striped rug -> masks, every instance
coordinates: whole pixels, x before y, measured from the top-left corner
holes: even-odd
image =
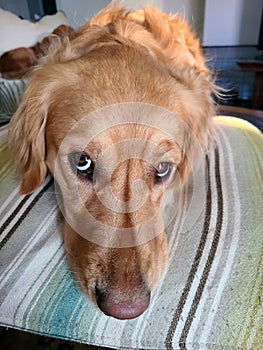
[[[22,95],[26,85],[26,80],[10,80],[4,79],[0,77],[0,126],[1,126],[9,122],[12,116],[16,110],[20,102],[21,98]]]
[[[61,229],[62,218],[56,203],[52,178],[47,177],[45,183],[31,196],[19,196],[19,186],[7,153],[7,126],[0,128],[0,226],[1,230],[0,257],[0,325],[24,330],[44,335],[95,345],[121,349],[230,349],[263,350],[263,137],[257,129],[248,123],[235,118],[217,117],[216,148],[206,157],[207,179],[204,205],[197,201],[194,205],[199,211],[193,226],[181,225],[189,207],[190,185],[184,191],[175,221],[176,230],[169,232],[170,265],[167,272],[157,287],[148,310],[135,320],[119,321],[104,315],[77,290],[65,259]]]

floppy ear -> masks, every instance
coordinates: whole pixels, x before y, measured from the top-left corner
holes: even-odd
[[[181,151],[182,153],[181,161],[180,162],[177,166],[177,170],[180,177],[181,184],[185,184],[187,181],[190,173],[194,170],[194,166],[198,160],[201,156],[201,152],[205,150],[201,144],[200,145],[198,138],[189,130],[185,130],[184,140]]]
[[[21,104],[11,120],[9,132],[9,148],[14,160],[14,165],[21,173],[21,183],[20,192],[23,194],[30,194],[39,187],[44,180],[46,175],[47,169],[45,162],[45,127],[47,115],[48,97],[41,89],[40,84],[37,86],[36,82],[31,82],[28,87],[25,93]]]
[[[183,71],[178,70],[175,68],[170,68],[170,73],[173,78],[182,85],[181,93],[180,116],[185,125],[184,138],[182,149],[182,157],[178,169],[182,183],[185,183],[188,178],[188,176],[193,169],[193,165],[214,147],[214,127],[213,116],[216,115],[214,97],[220,93],[218,89],[214,84],[211,78],[209,71],[205,72],[201,72],[197,67],[186,67]]]
[[[213,98],[217,93],[217,88],[210,80],[208,74],[200,74],[190,70],[189,72],[184,72],[184,74],[189,75],[189,79],[184,81],[185,86],[187,86],[188,93],[185,96],[184,102],[181,107],[182,109],[182,115],[185,122],[186,128],[184,136],[183,154],[181,163],[178,170],[183,181],[187,180],[189,174],[193,169],[193,165],[214,147],[214,127],[213,116],[216,115],[215,110],[215,105]]]

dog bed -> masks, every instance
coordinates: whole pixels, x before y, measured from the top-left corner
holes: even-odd
[[[263,343],[263,223],[262,219],[263,197],[263,136],[256,127],[240,119],[224,116],[215,118],[216,126],[216,147],[206,158],[205,162],[208,176],[198,181],[206,182],[205,192],[201,196],[203,202],[197,198],[193,199],[190,183],[182,193],[181,206],[176,215],[176,229],[169,232],[170,256],[169,269],[154,293],[149,309],[141,316],[133,320],[120,321],[104,315],[76,289],[75,283],[66,263],[60,227],[62,220],[56,201],[52,179],[47,177],[45,183],[31,196],[20,196],[19,183],[13,171],[7,148],[8,124],[1,127],[0,132],[0,228],[1,232],[0,279],[0,325],[58,338],[99,346],[122,349],[263,349]],[[181,220],[189,208],[189,201],[193,204],[192,212],[198,211],[194,224],[189,226],[180,225]]]

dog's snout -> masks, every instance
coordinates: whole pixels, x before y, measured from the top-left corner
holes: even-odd
[[[119,299],[118,292],[113,290],[104,292],[96,288],[96,298],[98,306],[101,310],[103,312],[108,316],[114,317],[114,318],[123,320],[126,319],[130,319],[135,318],[139,316],[148,308],[150,301],[151,294],[149,290],[136,299],[132,298],[126,299]]]

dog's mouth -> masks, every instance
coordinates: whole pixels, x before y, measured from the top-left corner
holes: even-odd
[[[137,298],[131,297],[120,298],[119,291],[114,289],[103,291],[96,286],[96,298],[97,304],[99,308],[105,315],[113,317],[117,319],[123,320],[128,319],[132,319],[137,317],[144,313],[148,307],[150,303],[151,293],[147,287],[143,292],[141,292]]]

